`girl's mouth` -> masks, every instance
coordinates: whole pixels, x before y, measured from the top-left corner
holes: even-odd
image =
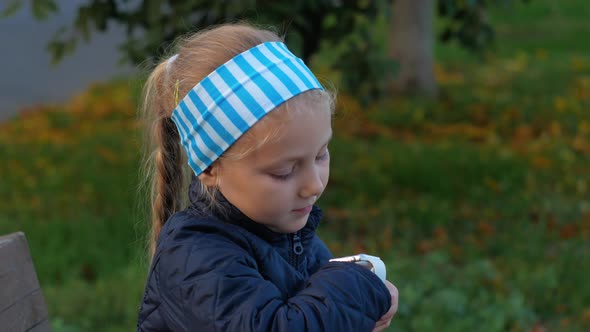
[[[298,214],[306,214],[312,211],[312,205],[309,205],[303,208],[297,209],[295,209],[291,211]]]

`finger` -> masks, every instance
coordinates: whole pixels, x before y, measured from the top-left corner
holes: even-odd
[[[377,320],[375,327],[381,327],[385,325],[386,326],[388,326],[390,323],[392,319],[391,318],[383,317],[378,321]]]
[[[384,328],[382,327],[376,327],[371,331],[374,332],[379,332],[383,331]]]
[[[382,331],[388,327],[390,326],[391,320],[387,320],[383,321],[379,321],[378,323],[373,330],[373,332],[377,332]]]
[[[392,317],[383,317],[376,323],[376,327],[377,326],[385,325],[390,323],[392,319]]]
[[[390,308],[380,319],[380,321],[384,321],[392,319],[396,312],[396,306],[393,305],[393,303],[390,307]],[[392,300],[393,302],[393,299]]]
[[[385,284],[389,291],[391,296],[393,312],[394,316],[398,309],[399,297],[399,292],[396,286],[391,283],[387,280]]]
[[[388,311],[379,319],[376,324],[379,325],[384,324],[391,320],[395,314],[396,313],[395,309],[396,308],[392,305]]]
[[[383,322],[393,319],[395,313],[393,311],[390,313],[388,313],[381,317],[380,321],[385,321]]]

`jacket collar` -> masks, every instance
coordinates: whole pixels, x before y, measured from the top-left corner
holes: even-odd
[[[189,196],[192,210],[203,216],[213,216],[221,221],[239,226],[256,235],[270,242],[283,238],[286,234],[278,233],[271,230],[265,226],[252,220],[244,214],[228,200],[218,190],[216,193],[216,199],[219,204],[219,208],[209,207],[206,203],[199,199],[200,189],[200,184],[198,178],[193,174],[189,190]],[[322,216],[322,212],[318,207],[314,205],[304,228],[300,231],[302,239],[312,236],[318,226]]]

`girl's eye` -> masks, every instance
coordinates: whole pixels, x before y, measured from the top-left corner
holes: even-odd
[[[281,175],[275,174],[271,174],[271,177],[275,178],[273,179],[282,180],[286,180],[291,176],[292,172],[289,172],[291,173]]]
[[[280,173],[280,172],[277,174],[272,173],[270,174],[272,178],[279,180],[285,180],[289,178],[293,173],[293,170],[291,170],[286,173]]]
[[[326,149],[325,152],[317,156],[316,155],[316,160],[319,161],[326,160],[329,156],[329,150]]]

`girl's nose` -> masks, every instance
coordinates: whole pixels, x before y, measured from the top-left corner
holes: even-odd
[[[324,184],[321,178],[319,169],[314,167],[305,178],[304,183],[302,187],[300,192],[300,196],[304,198],[309,198],[314,196],[318,196],[322,193],[324,188]]]

